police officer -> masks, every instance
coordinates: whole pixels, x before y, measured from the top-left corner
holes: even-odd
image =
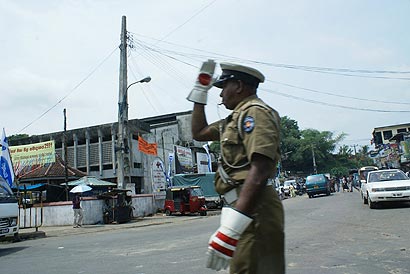
[[[264,82],[264,75],[256,69],[236,64],[221,63],[222,74],[214,83],[212,79],[216,63],[212,60],[203,63],[195,85],[187,99],[194,102],[192,118],[192,130],[193,138],[199,141],[220,141],[221,147],[221,154],[218,170],[215,176],[215,187],[217,192],[223,196],[226,206],[222,209],[220,228],[210,237],[207,255],[207,267],[217,270],[225,269],[230,265],[230,273],[241,274],[261,274],[285,273],[284,250],[284,215],[282,205],[275,190],[268,179],[273,178],[276,173],[276,166],[280,156],[279,146],[280,140],[280,118],[278,113],[257,97],[257,89],[259,84]],[[232,111],[228,117],[208,125],[205,113],[205,106],[207,102],[207,92],[213,86],[222,89],[220,96],[225,107]]]

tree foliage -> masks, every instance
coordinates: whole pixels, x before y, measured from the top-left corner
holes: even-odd
[[[281,118],[281,141],[280,145],[281,153],[281,164],[282,174],[299,175],[308,175],[314,173],[314,159],[318,173],[329,173],[334,176],[339,176],[348,175],[351,169],[356,169],[362,166],[371,165],[373,161],[368,157],[369,147],[364,145],[354,154],[351,147],[341,143],[346,136],[345,132],[335,136],[333,132],[327,131],[321,131],[314,129],[308,129],[300,130],[297,121],[285,116]],[[218,157],[220,153],[220,142],[212,142],[209,149]]]
[[[30,136],[27,134],[18,134],[14,135],[8,136],[8,140],[9,144],[13,144],[13,142],[18,140],[27,138]]]
[[[321,131],[314,129],[299,130],[297,122],[285,116],[281,121],[281,134],[282,168],[292,174],[303,174],[305,175],[314,173],[314,162],[318,173],[330,173],[339,176],[340,174],[347,175],[350,169],[354,169],[372,163],[371,159],[367,155],[368,147],[364,146],[358,153],[354,154],[352,149],[346,145],[339,145],[347,135],[343,133],[335,136],[333,132],[327,131]]]

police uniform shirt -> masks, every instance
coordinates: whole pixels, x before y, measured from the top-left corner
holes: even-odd
[[[250,161],[253,154],[258,153],[270,158],[276,164],[280,157],[279,147],[280,133],[280,119],[278,114],[254,94],[238,104],[229,117],[211,124],[210,127],[215,131],[220,131],[219,127],[222,122],[222,136],[220,136],[221,145],[222,163],[224,169],[231,178],[242,183],[245,179],[250,168]],[[217,171],[215,185],[218,193],[223,194],[231,189],[233,186],[228,186],[222,182]],[[276,171],[274,166],[272,166],[272,177]]]

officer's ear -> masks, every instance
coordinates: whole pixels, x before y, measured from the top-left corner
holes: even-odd
[[[237,93],[240,93],[244,91],[245,85],[243,81],[242,80],[238,80],[236,81],[237,87]]]

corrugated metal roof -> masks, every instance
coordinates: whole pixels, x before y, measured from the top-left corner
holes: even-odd
[[[64,161],[58,156],[56,156],[56,162],[49,164],[32,166],[22,171],[23,175],[19,179],[22,181],[35,178],[64,178],[65,176],[65,168]],[[79,178],[83,177],[87,175],[86,173],[72,167],[67,166],[68,177],[73,178]]]

